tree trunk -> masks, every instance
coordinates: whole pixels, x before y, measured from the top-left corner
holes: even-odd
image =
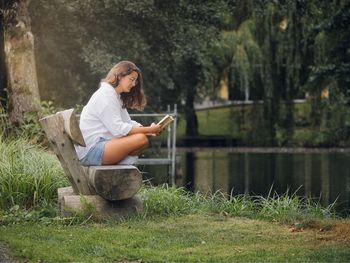
[[[196,113],[194,107],[195,89],[192,87],[191,86],[187,92],[186,97],[185,113],[186,123],[186,135],[189,136],[194,136],[198,135],[198,122]]]
[[[188,57],[183,66],[184,72],[185,72],[183,78],[186,84],[182,86],[185,88],[185,106],[184,110],[186,122],[186,136],[194,136],[198,135],[198,123],[197,116],[195,111],[194,106],[195,97],[197,92],[197,88],[199,80],[200,68],[194,61],[197,60],[193,57]]]
[[[7,72],[7,86],[9,94],[9,110],[10,120],[14,123],[21,123],[24,117],[24,113],[37,111],[39,108],[40,97],[38,87],[35,63],[34,50],[34,38],[31,32],[29,12],[28,11],[28,7],[30,0],[12,0],[4,2],[4,34],[5,60]]]
[[[7,84],[5,59],[4,44],[4,17],[2,12],[0,11],[0,107],[5,108],[6,108],[6,99],[7,95],[6,92]],[[0,10],[4,10],[3,9],[3,0],[0,0]]]

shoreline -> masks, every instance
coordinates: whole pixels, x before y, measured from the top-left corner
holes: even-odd
[[[296,147],[176,147],[176,152],[185,152],[208,151],[220,152],[239,153],[350,153],[350,148],[338,148],[334,147],[330,148],[318,148]],[[162,148],[162,150],[167,150],[167,148]]]

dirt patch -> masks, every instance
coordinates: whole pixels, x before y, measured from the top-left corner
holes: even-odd
[[[0,245],[0,263],[16,263],[19,261],[12,259],[9,255],[9,251],[7,247],[5,245],[1,244]]]
[[[333,236],[336,240],[340,240],[350,242],[350,223],[340,223],[338,224],[337,224],[327,232],[329,234]]]
[[[350,244],[350,220],[346,220],[344,221],[316,221],[304,222],[300,224],[292,225],[288,225],[288,232],[292,233],[303,232],[308,229],[314,231],[316,234],[316,238],[321,241],[326,242],[332,242],[339,243],[337,242],[343,243]]]
[[[320,229],[318,231],[318,239],[320,240],[332,242],[340,242],[349,243],[350,245],[350,222],[345,222],[347,223],[336,223]]]

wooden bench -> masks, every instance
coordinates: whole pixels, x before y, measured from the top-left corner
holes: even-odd
[[[40,122],[46,134],[52,148],[58,158],[72,187],[58,188],[58,202],[62,216],[69,216],[75,213],[91,213],[91,208],[98,216],[105,217],[111,217],[116,219],[125,218],[129,216],[143,211],[143,202],[136,194],[140,188],[142,183],[142,177],[140,172],[137,167],[129,165],[95,166],[86,167],[81,165],[75,151],[74,144],[86,146],[77,121],[74,109],[69,109],[46,117],[40,120]]]

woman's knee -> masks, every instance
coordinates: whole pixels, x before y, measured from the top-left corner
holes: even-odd
[[[146,135],[142,133],[139,133],[134,135],[135,136],[137,141],[139,142],[142,147],[148,146],[149,145],[149,141],[147,136]]]

